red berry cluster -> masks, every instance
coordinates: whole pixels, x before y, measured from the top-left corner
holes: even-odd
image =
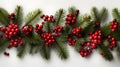
[[[58,26],[58,25],[54,27],[56,28],[52,31],[57,38],[62,32],[63,30],[63,27],[62,26]]]
[[[18,47],[16,46],[21,45],[22,47],[23,43],[22,38],[20,37],[14,39],[13,40],[12,38],[9,44],[8,48],[14,47]]]
[[[76,27],[78,28],[73,28],[72,30],[72,34],[78,37],[81,37],[82,33],[81,35],[82,30],[81,27]]]
[[[76,39],[74,38],[68,38],[68,43],[70,46],[74,46],[76,42]]]
[[[12,23],[10,24],[6,27],[5,35],[6,33],[5,37],[7,38],[10,38],[17,34],[19,29],[17,24]]]
[[[8,16],[9,19],[14,20],[15,20],[15,15],[16,14],[12,13]]]
[[[33,31],[33,26],[31,25],[27,25],[22,28],[22,33],[23,31],[26,35],[30,35]]]
[[[85,57],[91,54],[92,52],[91,43],[89,42],[85,42],[83,45],[81,50],[80,51],[80,55],[83,57]]]
[[[110,28],[112,32],[115,32],[118,27],[118,24],[116,20],[113,20],[110,25]]]
[[[44,30],[42,30],[43,26],[43,25],[36,24],[35,30],[37,34],[38,32],[40,34],[44,32]]]
[[[110,42],[109,48],[112,49],[116,46],[116,39],[113,37],[109,35],[108,38],[108,39]]]
[[[68,14],[66,18],[66,23],[64,23],[70,25],[75,23],[76,19],[76,16],[71,15],[73,14]]]
[[[98,46],[101,42],[101,38],[102,38],[101,34],[101,30],[99,30],[93,33],[91,33],[89,38],[90,38],[92,44],[91,44],[93,49],[97,47],[97,44]]]
[[[50,21],[54,23],[55,22],[55,18],[54,20],[53,15],[47,16],[49,15],[44,15],[40,18],[43,18],[44,21]]]
[[[42,33],[41,36],[45,41],[45,45],[48,46],[54,43],[55,41],[54,37],[49,33],[47,31],[46,33]]]

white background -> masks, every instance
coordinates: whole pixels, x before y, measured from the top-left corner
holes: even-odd
[[[91,57],[89,58],[82,58],[77,52],[76,53],[72,47],[69,47],[70,57],[66,60],[62,60],[58,57],[54,51],[52,51],[51,58],[49,61],[44,60],[39,54],[34,55],[30,55],[28,54],[22,59],[17,58],[15,49],[10,50],[6,50],[10,53],[10,57],[7,57],[3,55],[0,55],[0,67],[31,67],[119,67],[120,65],[120,59],[117,57],[116,52],[112,52],[114,55],[114,60],[110,62],[105,60],[99,55],[97,51],[94,51]],[[28,13],[28,12],[33,10],[37,8],[41,8],[45,14],[50,14],[48,15],[54,14],[56,10],[60,8],[64,8],[66,9],[71,6],[75,6],[81,10],[79,11],[83,14],[84,13],[89,13],[91,8],[91,7],[95,6],[99,9],[101,9],[104,5],[104,7],[108,8],[109,14],[109,20],[112,20],[111,11],[114,7],[116,7],[120,8],[120,0],[0,0],[0,7],[2,7],[6,9],[10,12],[14,12],[13,11],[17,4],[23,6],[24,12],[24,14]]]

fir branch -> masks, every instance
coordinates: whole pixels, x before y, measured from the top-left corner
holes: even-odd
[[[9,22],[9,18],[8,17],[9,13],[3,8],[0,8],[0,22],[3,24],[8,24]]]
[[[15,9],[14,14],[15,12],[15,23],[19,24],[20,26],[22,24],[23,16],[23,10],[21,6],[17,6]]]
[[[99,45],[98,47],[103,54],[106,55],[103,57],[107,60],[111,61],[113,58],[113,56],[109,49],[105,46],[103,45]]]
[[[108,10],[104,7],[103,7],[99,14],[100,21],[107,19],[108,14]]]
[[[56,25],[60,25],[63,21],[65,16],[65,12],[66,13],[64,9],[60,9],[55,13]]]
[[[96,7],[93,7],[91,11],[92,21],[96,22],[97,23],[98,21],[98,24],[100,20],[98,15],[98,11]]]
[[[85,23],[81,25],[81,26],[83,30],[83,35],[85,35],[85,36],[89,34],[90,32],[94,30],[94,24],[93,23],[88,21],[89,22],[83,22]]]
[[[112,10],[112,14],[115,20],[116,19],[120,24],[120,14],[118,9],[116,8],[115,8]]]
[[[118,40],[117,45],[117,53],[120,58],[120,42]]]
[[[23,58],[27,50],[27,44],[25,44],[21,46],[17,49],[18,53],[17,55],[19,58]]]
[[[0,42],[0,53],[2,53],[8,46],[8,40],[4,39],[1,41]]]
[[[50,58],[50,48],[44,44],[39,45],[41,46],[40,49],[40,53],[41,55],[44,59],[49,60]]]
[[[105,35],[102,36],[106,36],[105,37],[111,34],[110,25],[109,24],[105,24],[102,28],[101,26],[102,33]]]
[[[25,25],[31,24],[32,25],[37,22],[40,18],[39,19],[40,15],[41,17],[42,11],[38,9],[32,12],[28,13],[25,19],[26,24]]]
[[[68,52],[66,45],[63,44],[58,41],[55,42],[55,47],[60,58],[63,59],[67,59],[69,55]]]
[[[76,7],[72,6],[73,7],[69,7],[68,12],[71,14],[75,15],[76,9]]]

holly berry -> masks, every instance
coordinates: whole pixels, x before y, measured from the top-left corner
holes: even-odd
[[[22,28],[22,32],[24,32],[27,36],[31,34],[33,31],[33,26],[31,25],[27,25]]]
[[[11,39],[11,40],[9,44],[8,48],[14,47],[18,47],[18,45],[22,45],[21,46],[24,44],[21,37],[17,37],[19,38]]]
[[[97,47],[97,44],[98,46],[101,42],[101,38],[102,38],[101,34],[101,30],[99,30],[93,33],[91,33],[89,37],[92,43],[93,44],[91,44],[93,49]]]
[[[18,25],[13,23],[9,24],[6,28],[5,35],[6,38],[11,38],[17,34],[19,30],[18,27]]]
[[[76,11],[76,16],[78,16],[79,12],[78,8]]]
[[[9,19],[14,20],[15,20],[15,15],[16,14],[12,13],[8,16]]]
[[[52,34],[57,37],[61,34],[63,30],[63,26],[57,26],[59,25],[55,26],[55,28],[56,29],[52,30]]]
[[[76,16],[71,15],[73,14],[68,14],[66,18],[66,23],[64,23],[70,25],[75,23],[76,19]]]
[[[76,42],[76,39],[74,38],[68,38],[68,43],[70,46],[74,46]]]
[[[85,57],[91,54],[92,52],[91,43],[89,42],[85,42],[81,48],[82,48],[80,51],[80,55],[83,57]]]
[[[116,43],[117,43],[116,39],[110,35],[109,34],[108,39],[110,43],[109,48],[112,49],[115,47],[116,47]]]
[[[46,32],[47,33],[43,33],[40,35],[45,41],[45,45],[48,46],[49,46],[55,42],[55,39],[54,38],[50,33]]]
[[[77,27],[79,28],[73,28],[72,30],[72,34],[78,37],[81,37],[82,33],[81,35],[82,30],[81,27]]]
[[[0,31],[3,32],[5,32],[5,28],[4,27],[0,27]]]
[[[110,28],[112,32],[115,32],[118,27],[118,22],[114,19],[110,24]]]
[[[54,20],[53,15],[47,16],[49,15],[43,15],[41,18],[45,21],[50,21],[54,23],[55,22],[55,18]]]
[[[43,27],[43,23],[42,25],[36,24],[35,31],[40,34],[46,31],[42,30]]]
[[[9,56],[9,53],[8,52],[4,52],[5,57],[6,56]]]

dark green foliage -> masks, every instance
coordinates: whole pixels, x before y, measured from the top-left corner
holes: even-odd
[[[20,26],[23,20],[23,10],[21,6],[17,6],[15,9],[14,14],[15,12],[15,23],[19,24]]]
[[[65,13],[66,13],[64,9],[59,9],[55,14],[55,21],[56,19],[55,25],[64,25],[62,24],[64,21]]]
[[[117,45],[117,53],[120,58],[120,42],[118,40]]]
[[[76,9],[76,7],[72,6],[73,7],[69,7],[68,12],[71,14],[75,15]]]
[[[32,25],[36,23],[40,18],[41,14],[42,16],[42,11],[38,9],[34,11],[27,14],[27,16],[25,18],[25,25],[31,24]]]
[[[1,41],[0,42],[0,53],[2,53],[8,46],[8,40],[4,39]]]
[[[115,7],[112,11],[113,18],[116,19],[120,24],[120,14],[118,9],[116,8]]]
[[[9,18],[8,17],[9,13],[3,8],[0,8],[0,22],[3,24],[8,24],[9,22]]]
[[[47,60],[51,59],[50,58],[50,47],[49,47],[44,44],[40,44],[40,52],[41,56]]]
[[[92,20],[93,21],[96,23],[100,23],[105,20],[107,19],[108,13],[107,9],[103,7],[101,11],[99,12],[97,8],[95,7],[93,7],[91,12]]]
[[[23,44],[25,45],[18,47],[17,51],[18,49],[18,54],[16,55],[20,58],[23,58],[25,55],[27,51],[27,44]]]
[[[99,14],[100,21],[108,19],[107,18],[108,14],[108,10],[104,7],[103,7]]]
[[[66,45],[62,43],[57,40],[55,43],[55,48],[58,54],[61,59],[67,59],[69,55],[68,52]]]
[[[102,44],[98,46],[98,48],[102,54],[103,53],[105,56],[103,57],[107,60],[111,61],[113,59],[113,55],[112,54],[108,48]]]
[[[110,26],[109,24],[105,24],[101,29],[103,34],[105,34],[102,36],[106,36],[105,37],[109,35],[111,33]]]

